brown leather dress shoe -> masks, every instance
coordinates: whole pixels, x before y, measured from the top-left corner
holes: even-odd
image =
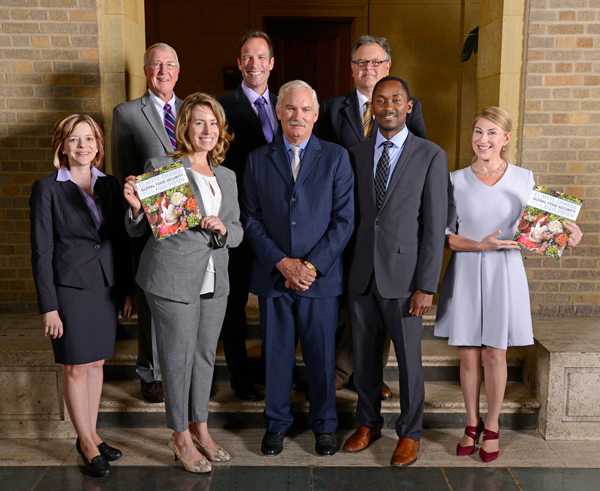
[[[349,452],[358,452],[364,450],[371,442],[375,440],[381,436],[381,431],[374,432],[364,426],[359,425],[355,432],[347,439],[342,449]]]
[[[383,401],[392,399],[392,392],[390,388],[383,381],[381,388],[381,400]]]
[[[410,465],[417,460],[417,453],[420,445],[420,441],[416,441],[409,438],[400,438],[392,457],[390,464],[394,466],[400,466],[402,467]]]
[[[143,396],[146,401],[150,403],[164,403],[164,393],[163,386],[161,381],[155,381],[151,383],[147,383],[141,380],[141,387]]]

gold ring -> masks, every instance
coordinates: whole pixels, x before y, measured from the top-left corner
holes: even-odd
[[[300,283],[303,285],[306,283],[305,280],[301,280]]]

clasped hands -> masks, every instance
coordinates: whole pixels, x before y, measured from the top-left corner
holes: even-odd
[[[286,279],[285,284],[285,288],[290,288],[295,291],[307,291],[316,278],[317,273],[306,266],[302,259],[285,258],[277,263],[276,267],[283,275]]]
[[[143,207],[140,199],[137,193],[137,186],[135,182],[136,176],[127,176],[124,188],[124,196],[126,200],[131,207],[134,220],[138,218],[143,211]],[[200,226],[205,229],[211,232],[217,233],[223,237],[227,236],[227,229],[218,216],[203,216],[200,221]]]

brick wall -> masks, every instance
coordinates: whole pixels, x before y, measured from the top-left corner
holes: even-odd
[[[578,223],[584,232],[583,242],[578,248],[566,251],[561,260],[539,259],[529,253],[525,255],[531,295],[532,312],[542,315],[591,315],[600,314],[599,268],[600,248],[598,242],[600,227],[600,0],[531,0],[529,16],[521,166],[534,171],[536,183],[585,199]]]
[[[101,123],[99,26],[97,0],[0,0],[0,312],[19,312],[38,311],[31,271],[29,238],[28,201],[33,181],[52,173],[51,138],[53,125],[60,116],[76,112],[87,112]]]

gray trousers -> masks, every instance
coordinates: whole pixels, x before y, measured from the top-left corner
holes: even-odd
[[[174,301],[145,292],[155,324],[159,363],[161,367],[168,427],[178,432],[184,431],[189,427],[189,422],[202,423],[207,421],[209,400],[213,374],[217,343],[226,309],[227,297],[215,298],[198,298],[195,303],[188,304]]]

